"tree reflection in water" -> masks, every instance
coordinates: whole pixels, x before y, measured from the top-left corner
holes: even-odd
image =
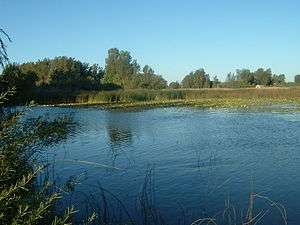
[[[109,137],[111,146],[114,147],[119,147],[123,145],[130,145],[132,141],[132,133],[130,129],[122,128],[124,127],[107,126],[107,130]]]
[[[138,122],[136,117],[132,117],[133,114],[129,113],[125,114],[121,114],[117,112],[110,112],[107,119],[106,123],[106,127],[109,145],[110,147],[110,153],[112,161],[112,165],[115,166],[115,165],[117,158],[124,157],[131,163],[130,156],[129,158],[126,151],[125,153],[125,149],[126,149],[133,144],[133,137],[138,124],[137,125]]]

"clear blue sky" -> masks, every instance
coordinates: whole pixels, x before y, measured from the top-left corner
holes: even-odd
[[[112,47],[127,50],[136,58],[141,65],[148,64],[153,67],[156,72],[163,75],[167,80],[181,80],[185,74],[198,68],[204,68],[211,76],[216,75],[223,80],[227,73],[239,68],[271,67],[275,73],[286,73],[288,80],[292,80],[294,75],[300,73],[300,0],[283,1],[259,0],[246,1],[242,0],[190,0],[186,1],[168,0],[75,0],[53,0],[49,1],[35,0],[0,0],[0,24],[12,37],[13,43],[9,44],[8,51],[12,61],[22,62],[63,55],[71,56],[84,61],[104,65],[107,50]]]

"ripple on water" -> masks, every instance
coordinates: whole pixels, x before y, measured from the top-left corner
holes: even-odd
[[[242,207],[252,187],[256,192],[262,192],[280,202],[284,202],[287,210],[299,205],[300,193],[299,189],[300,183],[300,150],[300,114],[293,112],[281,112],[270,106],[271,110],[229,110],[223,109],[209,110],[185,107],[160,108],[147,110],[127,111],[109,111],[96,108],[33,108],[35,115],[48,113],[52,117],[71,114],[78,124],[66,142],[54,147],[58,160],[65,161],[56,165],[55,172],[66,179],[71,175],[86,172],[86,178],[77,189],[86,193],[93,191],[92,186],[98,183],[107,188],[121,199],[125,205],[131,205],[145,181],[145,175],[152,167],[156,201],[164,210],[164,214],[171,223],[177,221],[177,211],[171,210],[177,208],[179,203],[197,214],[203,211],[215,213],[224,207],[224,200],[229,196],[233,203]],[[297,211],[289,210],[290,224],[295,225],[300,221],[300,215]],[[125,169],[120,171],[99,166],[104,165]],[[270,219],[267,224],[274,225],[278,222]],[[85,162],[93,163],[74,163],[74,160]],[[285,109],[291,106],[279,106]]]

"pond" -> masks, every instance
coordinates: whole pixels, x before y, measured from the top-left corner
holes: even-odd
[[[258,194],[254,200],[254,215],[263,210],[269,210],[260,224],[276,225],[285,223],[282,217],[281,205],[269,206],[275,202],[282,204],[287,212],[287,223],[293,225],[299,224],[300,218],[300,113],[292,112],[229,110],[221,109],[209,110],[185,107],[176,107],[134,110],[106,110],[95,107],[66,108],[52,107],[35,107],[30,111],[35,115],[48,115],[49,117],[72,116],[76,124],[68,139],[45,152],[45,157],[54,161],[52,174],[57,183],[76,183],[72,192],[66,194],[66,204],[73,203],[80,211],[78,216],[85,216],[87,211],[99,211],[103,221],[122,221],[139,220],[141,224],[189,224],[196,219],[213,216],[222,220],[223,214],[227,219],[229,213],[233,220],[239,221],[247,216],[249,194],[253,192]]]

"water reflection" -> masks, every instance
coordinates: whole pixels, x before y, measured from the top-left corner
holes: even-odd
[[[132,163],[128,154],[132,148],[130,148],[133,144],[134,139],[134,135],[138,133],[137,130],[138,124],[137,115],[132,113],[123,113],[117,112],[111,111],[113,112],[108,112],[106,122],[106,126],[107,138],[110,152],[109,153],[112,161],[112,165],[115,166],[118,159],[125,157],[127,161],[130,165]]]
[[[141,214],[135,214],[136,199],[143,200],[140,204],[144,209],[153,208],[152,198],[147,185],[140,187],[146,181],[145,174],[148,165],[155,165],[155,179],[148,179],[155,188],[155,202],[169,223],[176,224],[181,214],[176,208],[180,203],[182,210],[187,217],[183,216],[183,224],[190,224],[189,215],[194,219],[213,215],[217,212],[224,210],[224,200],[229,198],[232,203],[239,209],[244,210],[247,206],[248,195],[249,191],[256,191],[265,193],[269,197],[284,204],[287,208],[289,217],[289,224],[297,225],[299,220],[299,213],[295,209],[299,208],[298,200],[300,196],[299,188],[299,114],[248,113],[240,112],[214,111],[183,109],[178,110],[173,108],[131,112],[127,111],[118,112],[95,109],[71,109],[51,108],[51,115],[58,116],[70,111],[76,112],[76,120],[80,126],[80,130],[66,142],[65,147],[70,153],[67,159],[77,159],[122,168],[125,172],[111,172],[102,168],[73,163],[69,165],[67,160],[64,165],[60,164],[61,176],[65,177],[69,175],[77,174],[83,171],[88,171],[88,179],[79,185],[81,197],[83,193],[100,193],[91,202],[96,203],[108,201],[110,195],[107,190],[121,200],[125,207],[134,217]],[[281,220],[273,215],[265,224],[272,225],[281,224]],[[112,197],[113,201],[110,205],[120,212],[118,207],[119,201]],[[102,188],[94,192],[93,185],[100,181]],[[60,159],[64,158],[62,151],[57,151]],[[258,203],[255,208],[260,209],[262,204]],[[106,218],[104,214],[99,219]],[[99,205],[104,207],[103,212],[107,205]],[[63,147],[57,146],[59,150]]]
[[[123,145],[130,145],[132,142],[132,133],[130,129],[122,127],[117,127],[108,125],[106,128],[107,128],[107,131],[109,138],[112,149],[113,148],[119,147]]]

